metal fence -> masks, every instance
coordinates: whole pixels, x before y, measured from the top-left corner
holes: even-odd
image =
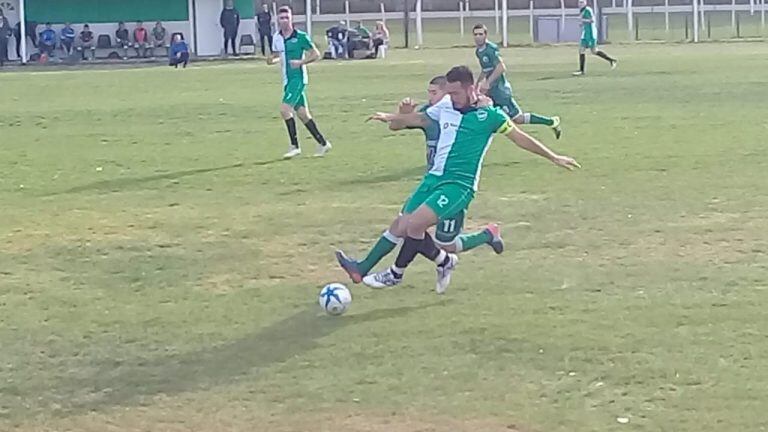
[[[505,45],[569,42],[574,42],[574,29],[579,27],[577,0],[448,0],[438,3],[428,0],[362,1],[318,0],[280,0],[272,3],[273,8],[289,3],[299,12],[310,10],[308,23],[306,14],[297,15],[297,21],[302,22],[317,37],[322,39],[325,29],[334,23],[344,21],[350,25],[361,23],[369,27],[376,21],[385,21],[391,31],[391,45],[431,47],[443,47],[471,44],[471,27],[477,23],[485,23],[494,39]],[[713,40],[764,39],[768,34],[766,30],[766,0],[589,0],[598,17],[598,30],[602,41],[610,43],[637,41],[695,42]]]

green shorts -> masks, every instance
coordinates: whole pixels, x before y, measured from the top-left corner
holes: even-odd
[[[499,89],[494,89],[489,91],[488,95],[492,100],[495,106],[501,108],[512,120],[523,113],[510,91]]]
[[[439,220],[436,229],[436,239],[441,243],[451,243],[460,233],[463,227],[466,211],[474,197],[474,190],[470,187],[454,182],[442,182],[439,178],[426,176],[405,204],[402,210],[403,215],[415,212],[422,205],[426,205],[435,212]]]
[[[307,107],[307,101],[305,93],[305,89],[306,85],[300,80],[296,80],[292,81],[289,81],[285,84],[282,102],[292,107],[292,108]]]
[[[582,38],[580,41],[580,47],[582,48],[589,49],[596,48],[597,44],[597,42],[595,38]]]

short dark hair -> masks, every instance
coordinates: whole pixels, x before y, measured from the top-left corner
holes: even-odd
[[[446,75],[447,82],[451,83],[456,82],[460,82],[464,86],[470,85],[474,84],[474,77],[472,71],[466,66],[454,66]]]
[[[480,23],[477,24],[473,26],[473,34],[474,32],[474,31],[479,29],[484,31],[483,32],[486,34],[488,33],[487,28],[484,24]]]
[[[446,77],[442,75],[438,76],[436,76],[428,83],[431,85],[436,85],[441,86],[441,87],[445,85],[447,81]]]
[[[278,9],[278,14],[287,13],[292,14],[292,11],[290,7],[288,6],[283,6]]]

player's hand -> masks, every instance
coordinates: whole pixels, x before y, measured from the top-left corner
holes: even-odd
[[[367,122],[373,120],[381,121],[382,122],[388,122],[392,121],[393,117],[393,114],[389,113],[377,112],[369,117],[366,121]]]
[[[489,107],[493,105],[493,103],[492,99],[485,95],[481,94],[480,93],[477,97],[477,104],[475,104],[479,107]]]
[[[398,108],[398,113],[403,114],[409,114],[414,112],[418,104],[410,98],[405,98],[399,103]]]
[[[488,83],[486,79],[483,79],[479,84],[477,89],[479,93],[483,94],[487,94],[489,87]]]
[[[303,65],[303,61],[301,60],[291,60],[290,63],[291,68],[296,69],[298,69],[302,67]]]
[[[574,159],[570,157],[566,156],[556,155],[552,161],[556,165],[560,167],[565,169],[572,170],[576,168],[581,168],[580,164]]]

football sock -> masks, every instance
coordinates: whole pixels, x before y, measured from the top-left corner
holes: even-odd
[[[596,54],[597,56],[602,58],[611,63],[615,60],[614,59],[607,55],[604,51],[598,50],[597,49]]]
[[[295,120],[292,116],[291,118],[285,120],[286,125],[291,144],[291,146],[295,148],[299,148],[299,142],[298,142],[296,126]]]
[[[543,125],[552,126],[554,125],[554,120],[549,117],[543,116],[533,113],[525,113],[526,123]]]
[[[582,52],[579,56],[579,64],[580,64],[579,68],[580,72],[584,73],[585,71],[585,67],[586,55],[583,53]]]
[[[459,243],[457,245],[461,251],[468,251],[472,249],[476,248],[482,245],[487,244],[493,239],[489,231],[484,229],[484,230],[468,234],[464,234],[458,237]]]
[[[320,133],[314,120],[310,119],[309,121],[305,123],[306,128],[307,128],[313,137],[320,145],[324,146],[327,144],[326,140],[322,134]]]
[[[382,258],[390,253],[402,239],[395,236],[388,231],[386,231],[377,241],[364,259],[358,263],[357,267],[361,275],[365,275],[375,266],[380,262]]]

